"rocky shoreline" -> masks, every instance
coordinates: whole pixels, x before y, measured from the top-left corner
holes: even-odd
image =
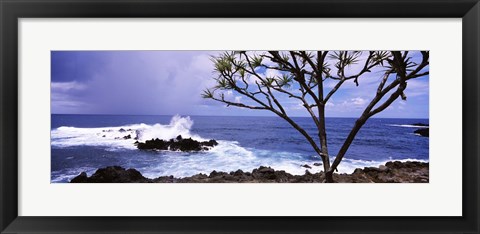
[[[70,183],[321,183],[324,179],[324,172],[310,173],[307,169],[304,175],[293,175],[283,171],[278,171],[271,168],[262,166],[253,170],[252,172],[243,172],[241,169],[231,173],[212,171],[209,175],[200,173],[190,177],[178,178],[171,176],[162,176],[154,179],[146,178],[138,171],[134,169],[127,169],[117,166],[112,166],[99,169],[90,177],[84,172],[72,179]],[[429,163],[410,161],[404,162],[396,161],[392,161],[378,167],[366,167],[362,169],[358,168],[351,174],[334,174],[334,181],[338,183],[429,183]]]

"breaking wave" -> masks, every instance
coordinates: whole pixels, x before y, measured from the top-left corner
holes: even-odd
[[[397,124],[388,124],[388,126],[400,127],[413,128],[429,128],[429,126],[413,125],[407,125],[403,124],[405,125]]]
[[[312,164],[322,162],[318,156],[307,155],[301,153],[250,148],[242,146],[239,142],[216,139],[219,145],[206,152],[145,152],[136,150],[135,141],[143,141],[155,138],[168,140],[182,134],[184,138],[191,137],[196,140],[201,141],[209,140],[191,132],[193,122],[190,117],[181,117],[177,115],[172,118],[169,124],[136,124],[112,127],[84,128],[62,126],[51,131],[51,147],[62,148],[84,146],[92,146],[108,150],[119,160],[119,166],[138,169],[145,177],[152,178],[163,176],[187,177],[200,173],[208,174],[214,170],[227,172],[239,170],[250,171],[261,166],[269,166],[277,170],[282,170],[295,175],[304,175],[306,170],[315,173],[322,171],[324,166],[316,166]],[[78,154],[76,157],[65,155],[65,160],[78,161],[80,156],[88,162],[87,166],[71,168],[65,168],[58,171],[52,171],[52,183],[67,182],[80,173],[86,171],[88,175],[93,174],[98,168],[113,165],[107,164],[92,164],[96,155]],[[397,159],[391,159],[383,161],[353,160],[346,157],[339,166],[339,173],[351,173],[357,168],[383,165],[388,161],[392,161]],[[408,159],[402,159],[397,161],[419,161],[428,162],[428,160]],[[306,164],[312,168],[301,167]]]
[[[86,146],[103,146],[107,147],[111,150],[120,149],[136,149],[134,142],[137,141],[144,141],[156,138],[167,140],[174,138],[179,135],[185,138],[190,138],[200,141],[206,140],[197,135],[191,133],[190,130],[193,125],[193,121],[188,117],[181,117],[177,115],[171,119],[170,123],[166,125],[158,124],[151,125],[143,124],[137,124],[114,127],[83,128],[63,126],[51,131],[51,145],[57,147]]]

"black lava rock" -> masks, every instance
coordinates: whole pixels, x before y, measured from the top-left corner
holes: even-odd
[[[138,171],[134,169],[130,169],[126,170],[126,169],[119,166],[111,166],[104,168],[98,169],[91,177],[87,177],[87,173],[83,172],[78,176],[72,179],[70,183],[143,183],[151,181],[146,178]]]
[[[429,128],[420,128],[422,129],[418,129],[413,132],[417,134],[418,134],[424,137],[429,137]]]
[[[147,150],[160,150],[181,151],[187,152],[194,151],[200,151],[209,150],[209,147],[213,147],[219,144],[217,141],[213,140],[201,142],[194,140],[191,138],[184,138],[180,135],[175,138],[168,141],[163,140],[158,138],[150,140],[145,141],[145,143],[139,142],[134,142],[138,149]]]

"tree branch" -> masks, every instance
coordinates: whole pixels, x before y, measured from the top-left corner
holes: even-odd
[[[214,97],[210,97],[210,99],[214,100],[227,104],[227,106],[235,106],[244,108],[253,109],[260,109],[267,110],[267,108],[259,106],[251,106],[241,103],[232,102],[224,99],[223,97],[220,99]]]

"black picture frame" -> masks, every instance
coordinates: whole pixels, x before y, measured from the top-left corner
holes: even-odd
[[[0,110],[1,114],[0,131],[0,233],[162,233],[337,233],[342,232],[361,233],[441,233],[479,233],[479,228],[479,141],[479,84],[480,5],[478,0],[417,0],[413,1],[397,0],[242,0],[121,0],[117,1],[67,0],[0,0],[1,27],[0,74]],[[115,17],[183,17],[258,17],[262,18],[297,17],[320,17],[351,18],[355,17],[446,18],[462,18],[463,80],[462,89],[463,125],[462,129],[463,143],[463,184],[462,217],[456,217],[30,217],[18,216],[18,104],[18,18],[54,18],[63,17],[67,18],[80,17],[94,18]],[[458,155],[443,155],[447,157],[454,157]],[[450,171],[444,173],[456,173]]]

